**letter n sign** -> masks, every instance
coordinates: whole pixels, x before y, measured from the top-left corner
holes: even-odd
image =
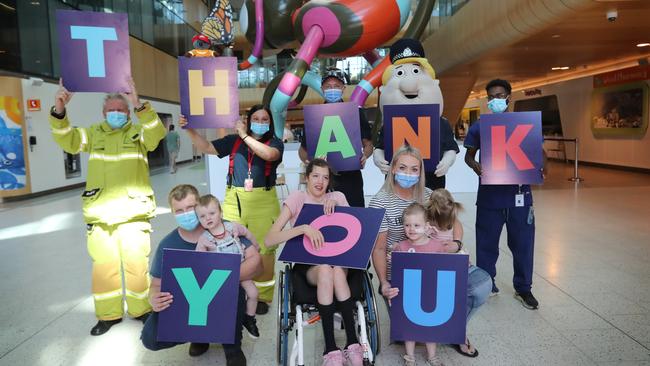
[[[335,171],[348,171],[361,169],[360,159],[362,152],[359,115],[359,107],[353,103],[331,103],[318,105],[305,105],[304,110],[305,132],[308,156],[312,159],[316,157],[324,157]]]
[[[412,340],[422,342],[432,342],[454,344],[461,344],[465,341],[468,265],[468,255],[423,253],[410,253],[392,252],[392,285],[400,290],[398,296],[393,299],[390,311],[392,340]]]
[[[239,288],[239,272],[241,256],[232,254],[209,253],[184,250],[164,249],[161,285],[161,291],[173,294],[173,303],[159,314],[159,321],[157,339],[161,341],[211,343],[233,343],[235,338],[235,325]]]
[[[188,128],[232,128],[239,117],[237,61],[235,57],[204,57],[190,58],[180,56],[179,61],[179,81],[181,112],[188,120]]]
[[[129,44],[128,20],[127,14],[119,13],[106,13],[64,10],[57,10],[56,15],[61,75],[64,85],[69,91],[92,92],[123,92],[129,90],[127,81],[131,74]]]
[[[386,160],[391,161],[394,153],[403,145],[408,145],[418,148],[423,159],[425,172],[434,171],[440,159],[440,123],[439,110],[440,106],[437,104],[406,104],[404,105],[385,105],[383,109],[383,117],[384,121],[383,126],[385,153]]]
[[[480,183],[488,185],[517,184],[542,184],[543,180],[541,170],[543,164],[541,116],[541,112],[518,112],[481,115],[479,124],[480,128],[480,158],[483,172]]]

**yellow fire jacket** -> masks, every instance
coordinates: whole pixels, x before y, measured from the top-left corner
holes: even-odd
[[[120,129],[113,130],[105,120],[86,128],[72,128],[66,116],[60,119],[50,115],[49,119],[54,140],[64,151],[74,154],[86,151],[89,155],[86,189],[82,195],[84,220],[89,224],[101,223],[112,225],[139,219],[149,219],[153,217],[156,206],[153,191],[150,184],[147,152],[155,149],[166,134],[166,129],[151,106],[146,101],[144,108],[136,114],[140,123],[136,124],[130,120]]]

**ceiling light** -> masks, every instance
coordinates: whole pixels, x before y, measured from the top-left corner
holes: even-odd
[[[555,34],[550,37],[554,38],[558,38],[561,36],[559,34]]]
[[[640,43],[635,46],[639,47],[649,47],[650,45],[650,43]]]
[[[563,70],[567,70],[570,68],[567,66],[564,66],[560,67],[553,67],[550,69],[554,71]]]

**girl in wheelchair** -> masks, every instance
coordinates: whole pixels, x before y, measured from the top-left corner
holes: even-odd
[[[347,269],[325,265],[313,265],[295,264],[292,269],[304,276],[309,284],[317,287],[317,306],[321,319],[325,342],[323,361],[323,366],[342,366],[346,360],[350,366],[363,366],[363,348],[358,342],[354,316],[355,304],[351,296],[350,288],[347,279]],[[349,206],[345,196],[340,192],[328,192],[330,182],[331,170],[327,162],[322,159],[314,159],[306,166],[306,191],[296,191],[291,193],[284,202],[279,216],[266,236],[265,241],[267,247],[275,246],[297,236],[302,235],[308,237],[316,250],[320,249],[324,242],[322,232],[307,225],[293,226],[304,204],[323,204],[325,214],[333,214],[335,206]],[[340,311],[343,319],[347,340],[345,348],[342,352],[336,345],[334,334],[334,314],[337,308]],[[293,225],[290,229],[282,230],[289,221]]]

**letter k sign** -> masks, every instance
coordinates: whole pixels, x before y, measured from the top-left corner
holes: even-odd
[[[189,305],[189,310],[188,325],[193,326],[206,326],[208,316],[207,311],[210,304],[229,276],[232,271],[226,270],[213,270],[208,278],[204,283],[203,287],[199,287],[198,283],[194,274],[192,268],[172,268],[172,271]]]
[[[509,155],[518,170],[527,170],[534,169],[534,165],[521,148],[521,144],[528,134],[533,128],[533,124],[524,124],[516,126],[510,137],[506,141],[506,125],[491,126],[492,142],[492,161],[494,170],[506,170],[506,155]]]

